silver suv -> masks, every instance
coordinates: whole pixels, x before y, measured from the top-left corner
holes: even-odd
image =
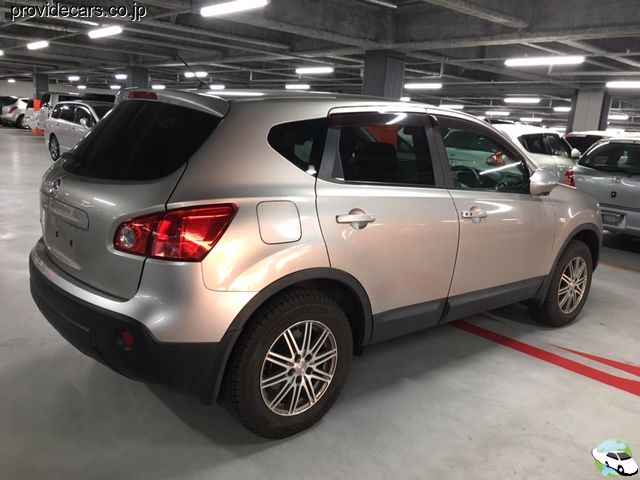
[[[129,90],[122,92],[113,111],[46,172],[40,192],[42,235],[30,254],[31,294],[48,321],[79,350],[126,376],[149,382],[159,382],[193,392],[204,402],[223,401],[240,422],[258,435],[277,439],[304,430],[319,420],[336,400],[346,380],[353,353],[370,344],[516,302],[527,302],[538,320],[558,327],[574,320],[585,304],[602,239],[601,215],[593,197],[562,184],[548,171],[533,171],[522,148],[485,123],[467,115],[421,105],[350,96],[306,93],[231,92],[224,98],[205,93]],[[486,162],[472,166],[448,158],[443,139],[459,136],[466,142],[449,148],[484,150]]]

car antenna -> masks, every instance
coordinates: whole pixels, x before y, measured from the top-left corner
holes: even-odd
[[[194,78],[198,79],[199,83],[197,88],[200,89],[209,89],[210,87],[209,83],[196,76],[194,71],[191,66],[187,63],[179,53],[176,53],[177,58],[181,61],[190,72],[194,74]]]

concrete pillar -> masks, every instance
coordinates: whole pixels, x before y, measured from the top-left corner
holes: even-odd
[[[41,73],[34,73],[33,78],[33,99],[42,99],[42,94],[49,91],[49,79],[47,74]]]
[[[130,66],[126,68],[125,73],[127,74],[127,78],[125,82],[125,86],[128,87],[149,88],[149,80],[148,69],[143,67],[135,66]]]
[[[572,104],[573,109],[569,119],[568,131],[603,130],[607,129],[607,122],[609,111],[611,104],[611,97],[603,90],[589,91],[581,89],[573,99]]]
[[[364,78],[362,94],[398,99],[402,96],[404,81],[405,59],[404,55],[397,52],[381,50],[365,51]]]

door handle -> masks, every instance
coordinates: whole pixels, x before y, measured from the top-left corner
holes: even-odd
[[[461,211],[461,217],[467,219],[471,219],[475,223],[479,223],[483,218],[487,218],[488,214],[486,210],[480,208],[473,205],[468,211]]]
[[[340,224],[349,224],[355,229],[359,230],[365,228],[369,223],[373,223],[376,219],[375,215],[366,213],[364,210],[357,208],[351,210],[348,214],[342,214],[336,216],[336,222]]]

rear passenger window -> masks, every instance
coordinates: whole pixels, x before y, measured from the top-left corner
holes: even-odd
[[[60,105],[60,113],[59,118],[62,120],[68,121],[72,122],[73,120],[75,105],[71,104],[64,104]]]
[[[51,114],[51,117],[54,118],[60,118],[61,111],[61,107],[60,105],[56,105],[53,110]]]
[[[332,126],[338,133],[338,150],[333,172],[333,178],[347,182],[423,186],[435,186],[434,174],[426,137],[426,116],[422,114],[398,112],[396,113],[335,115],[331,118]]]
[[[324,119],[318,119],[287,123],[275,126],[270,131],[268,137],[268,142],[273,149],[296,166],[301,169],[311,174],[315,174],[318,170],[323,150],[327,125],[327,121]]]

